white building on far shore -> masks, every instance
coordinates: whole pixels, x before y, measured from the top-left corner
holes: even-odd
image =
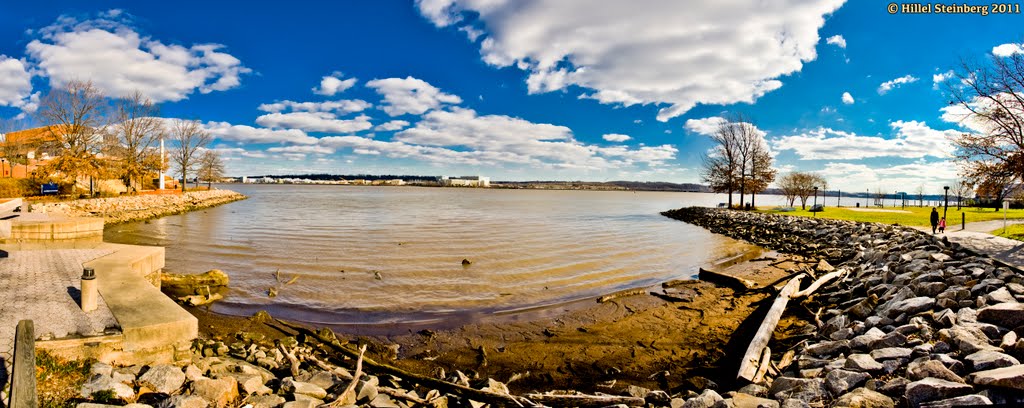
[[[490,187],[490,178],[481,176],[467,176],[455,177],[441,176],[440,183],[443,186],[475,187]]]

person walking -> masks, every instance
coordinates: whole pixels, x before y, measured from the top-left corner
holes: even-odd
[[[932,233],[935,235],[939,220],[939,215],[937,211],[936,207],[933,207],[930,216],[930,222],[932,229]]]
[[[946,221],[945,217],[942,217],[939,222],[938,227],[939,234],[940,233],[944,233],[944,231],[946,227]]]

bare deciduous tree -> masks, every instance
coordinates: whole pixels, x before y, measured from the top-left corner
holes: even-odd
[[[792,172],[786,174],[779,178],[777,185],[792,207],[796,199],[800,199],[802,209],[806,209],[806,204],[808,199],[814,192],[816,186],[823,192],[827,187],[827,181],[821,176],[817,174],[804,172]]]
[[[157,117],[159,109],[153,102],[139,91],[135,91],[131,94],[118,100],[115,109],[115,119],[111,129],[117,139],[117,143],[114,147],[115,154],[119,159],[120,169],[130,190],[137,191],[137,186],[142,176],[152,171],[159,170],[162,165],[160,158],[152,149],[153,144],[165,135],[164,120]]]
[[[965,177],[979,184],[986,180],[996,180],[1008,177],[1018,180],[1024,175],[1024,54],[1015,53],[1006,57],[990,55],[987,61],[980,63],[963,62],[956,74],[958,80],[947,81],[947,89],[952,98],[951,105],[962,113],[961,120],[976,132],[966,132],[955,138],[954,142],[957,147],[956,156],[961,162]]]
[[[197,174],[199,178],[207,181],[208,185],[208,189],[212,187],[213,180],[218,179],[224,176],[225,167],[219,155],[216,151],[207,149],[203,153],[199,158]]]
[[[974,184],[968,180],[964,179],[959,179],[952,187],[953,192],[957,198],[957,209],[961,210],[963,200],[972,197],[974,193]]]
[[[917,195],[918,200],[919,204],[919,207],[923,207],[923,201],[925,189],[923,184],[919,184],[915,191]]]
[[[38,115],[41,121],[46,124],[46,143],[58,154],[42,167],[51,173],[58,173],[75,182],[82,176],[94,177],[101,176],[106,172],[105,163],[98,157],[104,148],[104,137],[108,124],[108,112],[109,106],[102,92],[89,81],[72,80],[61,87],[51,89],[41,101]]]
[[[211,141],[211,135],[207,132],[199,121],[193,120],[176,119],[172,121],[169,131],[169,138],[176,146],[171,152],[170,157],[172,161],[181,175],[182,183],[182,191],[186,191],[187,176],[196,166],[198,158],[194,156],[198,150],[206,146]]]
[[[740,139],[738,133],[738,127],[728,120],[723,120],[718,126],[715,132],[711,137],[716,144],[711,154],[703,158],[702,180],[707,183],[714,192],[728,194],[728,207],[732,208],[732,194],[739,186],[739,164],[741,160],[739,150]]]

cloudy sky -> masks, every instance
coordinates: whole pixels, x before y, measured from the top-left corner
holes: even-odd
[[[41,94],[72,79],[89,79],[113,97],[138,90],[161,103],[163,117],[199,118],[216,138],[212,146],[224,154],[230,175],[301,173],[482,174],[497,180],[545,179],[698,181],[701,156],[712,146],[707,134],[724,112],[744,113],[765,133],[779,169],[817,171],[829,178],[831,188],[914,191],[920,183],[933,190],[957,176],[947,138],[964,130],[947,108],[945,84],[960,60],[1024,52],[1021,15],[889,15],[883,2],[830,0],[717,1],[447,0],[348,2],[248,2],[232,6],[188,0],[171,2],[72,2],[4,2],[0,7],[0,117],[31,117]]]

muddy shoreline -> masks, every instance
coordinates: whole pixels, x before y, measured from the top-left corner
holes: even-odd
[[[701,389],[706,379],[718,383],[731,381],[718,366],[734,363],[729,359],[740,345],[729,344],[740,325],[768,300],[769,294],[762,292],[738,293],[732,289],[693,279],[679,286],[696,294],[690,302],[666,300],[645,289],[640,295],[627,296],[600,303],[592,299],[546,311],[540,315],[525,315],[515,319],[501,318],[449,328],[414,327],[398,334],[368,335],[363,331],[334,327],[339,339],[376,344],[374,357],[422,375],[459,370],[472,377],[491,378],[507,383],[512,392],[545,391],[555,389],[571,389],[587,392],[622,393],[631,386],[676,391]],[[758,251],[751,255],[714,267],[729,274],[743,277],[762,285],[772,282],[800,267],[813,267],[815,260]],[[201,337],[221,341],[232,338],[239,332],[260,332],[269,338],[282,337],[285,333],[242,317],[214,313],[202,308],[189,308],[199,318]],[[791,318],[785,325],[798,333],[803,323]]]

